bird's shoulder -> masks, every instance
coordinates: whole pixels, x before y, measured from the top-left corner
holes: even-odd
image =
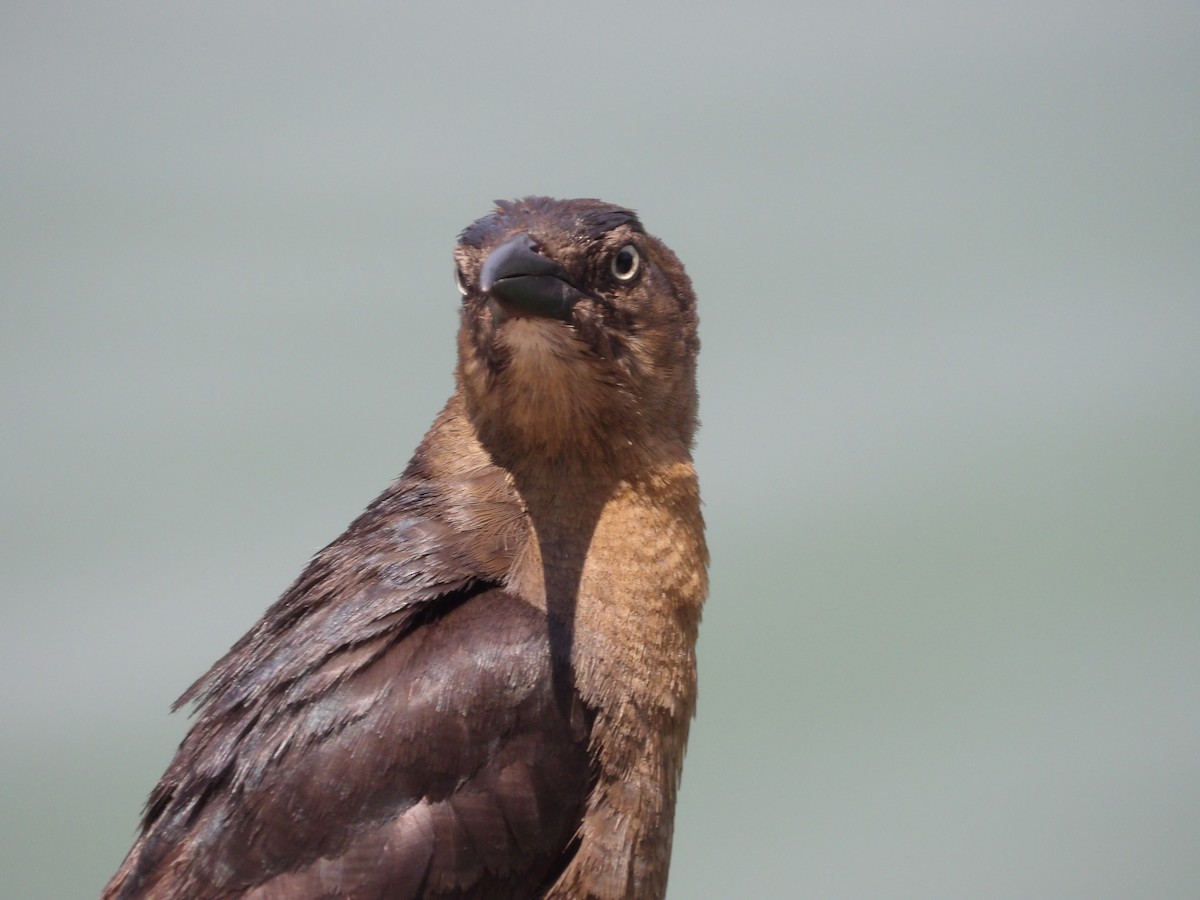
[[[544,612],[501,587],[492,577],[498,542],[512,544],[511,521],[521,513],[496,472],[472,471],[464,484],[429,477],[419,454],[404,475],[323,551],[250,632],[180,699],[198,702],[198,718],[147,804],[142,835],[106,896],[138,896],[147,884],[162,883],[155,896],[290,896],[370,895],[374,885],[387,896],[488,893],[529,891],[545,878],[570,843],[591,776],[587,752],[590,717],[572,684],[569,664],[556,649]]]

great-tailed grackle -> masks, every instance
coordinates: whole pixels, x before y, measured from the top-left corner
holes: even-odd
[[[594,200],[532,198],[504,203],[462,232],[455,254],[462,307],[455,391],[400,478],[312,562],[258,623],[177,702],[197,701],[198,717],[147,803],[140,835],[103,897],[214,900],[221,898],[662,898],[667,880],[676,794],[696,692],[695,642],[707,581],[707,553],[690,450],[696,425],[697,318],[692,287],[678,259],[628,210]]]

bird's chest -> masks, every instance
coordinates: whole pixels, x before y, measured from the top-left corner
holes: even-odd
[[[579,832],[579,850],[548,897],[661,897],[665,889],[676,791],[696,695],[695,645],[703,599],[707,591],[707,558],[695,476],[690,464],[681,462],[603,491],[575,498],[556,493],[523,492],[529,530],[509,576],[508,588],[547,612],[556,652],[569,661],[575,689],[595,715],[590,742],[596,779]]]
[[[693,710],[695,689],[695,646],[701,606],[707,590],[705,546],[694,479],[663,479],[647,484],[623,485],[594,510],[566,506],[564,515],[535,522],[509,585],[544,609],[562,627],[564,651],[569,653],[578,691],[593,708],[624,709],[630,714],[688,720]]]

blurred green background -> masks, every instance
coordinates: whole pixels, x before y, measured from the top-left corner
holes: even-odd
[[[702,301],[702,429],[697,446],[714,564],[701,648],[701,701],[684,778],[671,882],[671,898],[1195,898],[1200,896],[1200,3],[541,4],[512,0],[503,4],[5,3],[0,13],[0,290],[0,506],[2,514],[0,897],[94,897],[130,845],[141,804],[187,726],[167,705],[253,622],[307,561],[398,473],[450,390],[457,303],[450,252],[458,232],[502,196],[595,196],[632,206],[685,260]]]

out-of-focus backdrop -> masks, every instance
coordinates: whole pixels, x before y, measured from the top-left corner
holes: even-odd
[[[685,260],[702,301],[702,429],[697,446],[712,547],[712,593],[701,642],[702,696],[684,777],[671,882],[671,898],[1197,898],[1200,890],[1200,4],[1158,2],[542,4],[515,0],[501,4],[7,3],[0,15],[0,506],[2,510],[0,896],[17,900],[95,896],[130,844],[141,804],[187,725],[166,708],[400,469],[450,390],[457,304],[450,253],[458,231],[504,196],[595,196],[632,206]]]

